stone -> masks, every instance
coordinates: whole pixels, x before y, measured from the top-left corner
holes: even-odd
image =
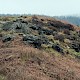
[[[23,37],[23,41],[27,41],[26,42],[31,44],[38,38],[36,36],[32,35],[27,35]]]
[[[34,25],[30,27],[30,28],[34,30],[38,30],[38,28],[35,24],[35,26]]]
[[[55,44],[57,45],[53,45],[52,48],[61,53],[63,53],[63,49],[61,48],[59,44]]]
[[[80,43],[75,43],[77,42],[71,44],[72,50],[73,48],[76,52],[80,52]]]
[[[53,35],[53,31],[52,30],[44,29],[42,30],[44,34],[49,35]]]
[[[40,48],[41,46],[41,44],[48,44],[49,42],[47,38],[42,36],[37,36],[31,35],[27,35],[23,37],[23,41],[25,41],[30,44],[33,44],[36,48]]]
[[[15,38],[11,35],[6,35],[2,37],[2,41],[5,42],[11,41]]]

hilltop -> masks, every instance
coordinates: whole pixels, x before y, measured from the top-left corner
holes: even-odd
[[[74,16],[53,16],[56,18],[62,20],[64,20],[71,23],[72,24],[77,25],[79,28],[80,24],[80,16],[76,15],[72,15]]]
[[[80,61],[80,28],[76,26],[65,21],[62,21],[51,17],[43,16],[34,15],[30,16],[14,16],[16,17],[10,16],[5,16],[0,17],[0,80],[79,80],[80,78]]]

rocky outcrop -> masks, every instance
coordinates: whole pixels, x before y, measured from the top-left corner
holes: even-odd
[[[30,34],[26,35],[27,36],[23,37],[23,41],[26,41],[26,43],[33,44],[35,46],[33,47],[40,48],[41,48],[41,44],[49,44],[49,40],[45,37],[40,36],[28,35]]]
[[[70,49],[74,49],[76,52],[80,52],[80,45],[75,43],[76,42],[80,42],[80,32],[75,30],[74,25],[67,23],[65,23],[65,22],[54,19],[49,19],[45,18],[47,19],[44,18],[44,19],[34,16],[33,16],[28,20],[27,20],[21,17],[21,18],[16,19],[16,20],[4,23],[2,27],[1,26],[1,30],[5,32],[9,32],[9,34],[18,34],[20,37],[20,33],[22,36],[22,40],[24,43],[28,43],[28,44],[32,45],[37,48],[42,48],[42,45],[46,45],[45,47],[49,46],[50,44],[50,48],[59,52],[62,53],[64,52],[66,46],[70,47]],[[3,42],[5,42],[13,40],[13,37],[11,36],[3,36],[5,37],[1,37]],[[65,42],[65,40],[67,40],[70,42]],[[54,44],[59,43],[59,45],[56,45]],[[62,47],[60,46],[61,44],[62,46]]]

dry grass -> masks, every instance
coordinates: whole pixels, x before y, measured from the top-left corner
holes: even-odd
[[[62,56],[56,56],[34,48],[27,45],[28,46],[24,45],[21,41],[21,38],[20,37],[16,37],[18,38],[13,41],[14,42],[8,43],[8,48],[5,43],[4,45],[1,41],[0,44],[0,78],[1,78],[0,80],[80,80],[80,62],[75,59],[70,58]]]

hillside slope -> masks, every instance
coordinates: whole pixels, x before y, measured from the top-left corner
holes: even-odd
[[[5,44],[1,44],[0,46],[3,48],[0,48],[0,80],[79,80],[80,78],[80,62],[77,60],[73,58],[69,57],[62,56],[58,55],[60,56],[55,56],[54,53],[48,53],[44,51],[41,51],[32,47],[31,48],[28,44],[27,46],[23,44],[19,44],[23,42],[21,42],[21,38],[17,37],[19,38],[16,39],[8,45],[8,48]]]
[[[11,17],[5,17],[1,19],[0,24],[0,80],[80,80],[80,41],[80,28],[78,28],[74,25],[52,18],[44,16],[37,16],[33,15],[35,16],[29,16]]]

